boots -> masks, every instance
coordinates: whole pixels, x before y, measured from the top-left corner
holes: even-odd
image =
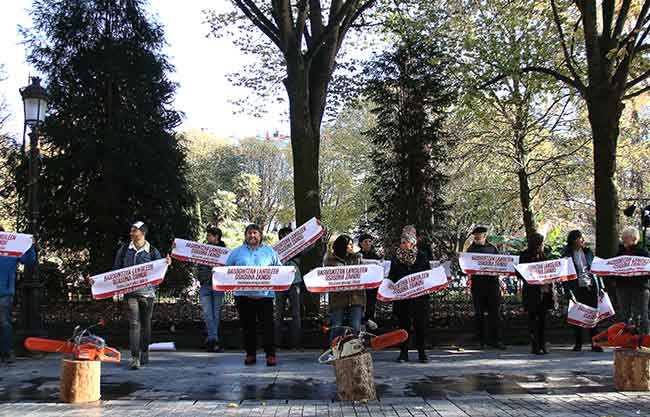
[[[400,353],[397,359],[396,358],[396,362],[401,363],[407,362],[409,361],[408,354],[408,341],[404,343],[403,342],[400,346]]]
[[[531,354],[541,354],[539,345],[536,337],[534,333],[532,332],[530,333],[531,349]]]

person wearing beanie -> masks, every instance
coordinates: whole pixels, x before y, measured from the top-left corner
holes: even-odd
[[[15,294],[16,282],[16,272],[18,263],[31,267],[37,263],[37,256],[35,247],[32,245],[22,256],[18,257],[0,256],[0,362],[15,363],[15,356],[12,350],[12,332],[11,311],[13,304],[13,298]],[[0,232],[5,232],[4,228],[0,225]]]
[[[212,286],[212,267],[208,265],[197,264],[197,275],[200,285],[199,296],[207,331],[206,348],[206,352],[223,352],[223,348],[219,344],[219,329],[221,309],[224,298],[224,291],[215,291]],[[216,225],[208,225],[206,229],[206,239],[208,245],[213,245],[223,247],[227,246],[222,240],[222,231]]]
[[[548,353],[546,346],[546,322],[547,310],[552,309],[554,305],[553,292],[553,284],[537,285],[532,285],[528,284],[521,274],[517,272],[518,278],[522,281],[523,285],[522,296],[524,308],[528,315],[531,346],[531,353],[539,355]],[[529,239],[528,246],[526,250],[520,254],[519,264],[539,262],[545,261],[546,257],[544,253],[544,236],[538,233],[534,233]]]
[[[366,293],[364,289],[359,290],[341,291],[328,293],[329,307],[331,319],[330,342],[336,337],[344,333],[343,325],[346,313],[349,317],[349,325],[353,330],[355,334],[359,333],[364,309],[366,304]],[[353,239],[346,235],[339,235],[333,243],[332,253],[328,255],[325,261],[325,267],[356,265],[360,264],[360,256],[354,253]]]
[[[428,362],[428,358],[425,350],[426,334],[428,329],[430,297],[429,293],[415,298],[393,301],[393,311],[397,315],[400,328],[406,330],[409,334],[409,339],[400,345],[400,353],[397,359],[398,362],[405,362],[409,360],[408,349],[412,334],[411,328],[412,324],[415,331],[415,342],[418,353],[418,360],[423,363]],[[391,266],[388,278],[394,283],[404,277],[419,272],[430,270],[429,262],[425,253],[418,249],[416,231],[413,226],[405,226],[401,234],[400,243],[391,262]]]
[[[148,349],[151,339],[151,325],[155,296],[155,286],[148,286],[124,295],[129,325],[129,336],[131,356],[130,369],[139,369],[141,365],[146,365],[149,361]],[[143,222],[139,221],[130,226],[130,242],[121,246],[116,254],[112,270],[120,269],[150,262],[162,258],[160,252],[145,239],[148,229]],[[167,255],[167,262],[171,264],[171,258]]]
[[[478,339],[481,349],[485,348],[486,343],[489,345],[498,349],[505,349],[505,346],[501,343],[500,326],[500,312],[502,300],[500,284],[498,276],[476,274],[470,276],[471,280],[471,291],[473,303],[477,340]],[[496,247],[487,241],[487,235],[488,229],[484,226],[477,226],[472,231],[473,241],[466,252],[476,253],[495,254],[499,253]],[[487,312],[487,335],[485,334],[484,327],[485,315]]]
[[[263,324],[263,342],[267,366],[276,366],[277,362],[275,348],[274,331],[274,299],[275,295],[273,291],[234,291],[235,302],[242,328],[246,356],[244,362],[246,366],[256,364],[257,340],[256,328],[258,320]],[[260,226],[256,224],[249,224],[245,230],[245,240],[243,244],[232,251],[226,263],[227,266],[282,266],[278,255],[274,249],[263,243],[263,232]]]
[[[374,260],[382,260],[383,258],[377,254],[373,247],[373,238],[370,234],[364,233],[359,236],[359,241],[360,251],[356,253],[363,259]],[[378,288],[373,288],[371,289],[366,289],[366,307],[364,317],[365,322],[371,321],[371,325],[376,326],[375,322],[375,317]]]
[[[572,259],[577,275],[578,279],[564,282],[565,293],[570,297],[572,296],[578,302],[596,308],[598,307],[598,300],[599,294],[604,288],[603,284],[601,279],[590,272],[591,266],[594,256],[590,248],[586,247],[584,238],[580,230],[571,230],[567,237],[567,244],[563,250],[562,256],[567,257]],[[572,351],[582,351],[583,335],[582,327],[578,326],[574,326],[575,344]],[[589,342],[598,333],[597,326],[589,330]],[[597,352],[603,352],[603,348],[592,343],[591,350]]]

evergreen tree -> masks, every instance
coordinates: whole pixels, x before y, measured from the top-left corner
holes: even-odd
[[[443,126],[447,110],[455,98],[449,87],[447,58],[438,44],[426,37],[406,33],[401,35],[395,49],[378,56],[367,66],[365,95],[375,105],[376,125],[367,132],[372,144],[371,158],[374,172],[371,181],[373,188],[373,203],[370,209],[371,216],[370,224],[377,234],[388,254],[392,254],[398,244],[402,227],[411,223],[430,242],[443,227],[444,212],[447,208],[440,191],[447,180],[441,168],[447,154],[447,144],[445,140]]]
[[[148,239],[164,253],[168,252],[173,236],[193,237],[196,202],[187,183],[185,149],[172,130],[181,122],[181,115],[171,107],[176,86],[168,77],[173,68],[161,51],[165,44],[163,27],[144,11],[145,1],[139,0],[36,0],[31,11],[34,29],[22,31],[29,49],[28,60],[46,77],[50,98],[49,114],[43,129],[43,167],[41,177],[41,219],[43,243],[51,249],[87,250],[91,272],[105,271],[110,268],[119,242],[126,240],[130,223],[140,219],[149,225]]]

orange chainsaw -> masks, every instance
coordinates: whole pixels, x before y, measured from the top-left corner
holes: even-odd
[[[601,347],[606,346],[619,347],[637,349],[641,347],[650,347],[650,335],[646,335],[638,334],[635,326],[626,324],[621,322],[611,326],[606,330],[598,334],[592,338],[593,344]]]
[[[80,360],[108,362],[120,362],[121,358],[121,353],[117,350],[107,346],[104,339],[90,333],[89,330],[94,327],[103,325],[103,319],[99,323],[82,330],[79,325],[75,327],[72,338],[66,341],[32,337],[27,338],[24,343],[25,347],[30,350],[57,353],[72,354],[73,359]]]
[[[318,359],[319,363],[328,363],[343,358],[348,357],[366,352],[367,348],[374,350],[379,350],[402,343],[408,339],[408,333],[402,329],[395,330],[378,336],[364,331],[355,336],[352,328],[344,326],[339,326],[346,329],[343,336],[339,336],[333,339],[330,348],[321,354]]]

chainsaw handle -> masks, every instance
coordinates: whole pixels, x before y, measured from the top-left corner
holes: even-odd
[[[334,353],[333,348],[329,348],[321,354],[318,358],[318,362],[321,364],[327,364],[333,361],[333,359],[331,359],[334,355]]]
[[[99,360],[102,362],[106,362],[117,363],[121,361],[121,353],[116,349],[108,347],[106,347],[101,351],[99,353]]]

